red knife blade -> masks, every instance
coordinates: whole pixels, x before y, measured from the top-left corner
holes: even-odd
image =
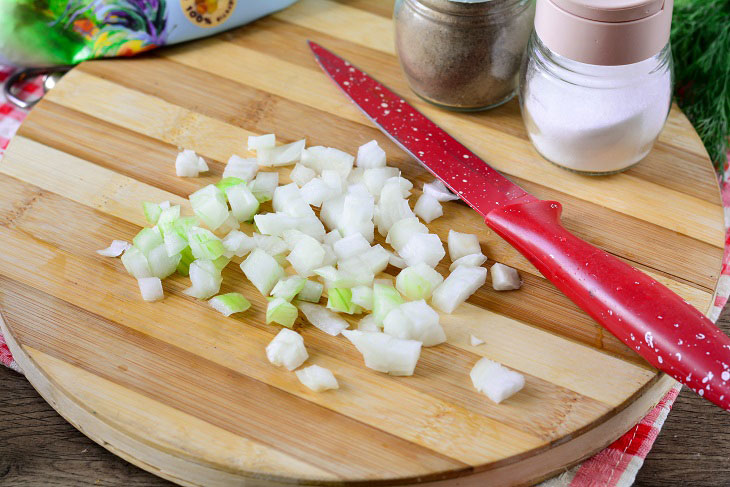
[[[387,135],[483,216],[487,225],[530,260],[545,277],[599,323],[656,367],[724,409],[730,411],[730,338],[717,328],[710,320],[680,297],[652,278],[615,257],[571,234],[560,223],[561,206],[558,202],[540,200],[508,180],[396,94],[361,70],[310,40],[309,45],[321,67],[343,92]]]

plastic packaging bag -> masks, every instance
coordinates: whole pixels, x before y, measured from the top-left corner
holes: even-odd
[[[161,46],[185,41],[214,34],[249,22],[290,5],[297,0],[0,0],[0,62],[28,66],[70,65],[92,58],[102,57],[129,56]]]

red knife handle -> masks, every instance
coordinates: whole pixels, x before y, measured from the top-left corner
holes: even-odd
[[[535,267],[559,289],[600,324],[646,359],[651,364],[724,409],[730,411],[730,339],[705,316],[672,291],[632,266],[576,237],[563,227],[560,220],[562,207],[557,201],[538,201],[516,204],[493,210],[486,217],[486,224],[524,255]]]

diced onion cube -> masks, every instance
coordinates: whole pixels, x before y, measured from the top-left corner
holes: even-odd
[[[288,328],[292,328],[295,321],[298,315],[298,311],[296,307],[286,300],[282,298],[271,298],[268,304],[266,312],[266,323],[268,324],[273,322],[279,324]]]
[[[282,236],[285,231],[297,228],[300,224],[300,218],[291,216],[285,213],[279,212],[274,213],[258,214],[253,218],[256,225],[261,233],[267,235]]]
[[[291,180],[301,188],[303,186],[316,177],[316,172],[312,169],[301,164],[296,164],[290,174]]]
[[[243,158],[233,154],[229,159],[223,173],[223,178],[235,177],[247,182],[252,181],[258,172],[259,166],[257,160],[254,158]]]
[[[470,296],[485,283],[487,275],[487,269],[483,267],[477,267],[459,266],[434,290],[432,297],[432,303],[434,307],[446,313],[451,313]]]
[[[285,241],[279,237],[254,233],[253,236],[254,241],[257,247],[266,252],[273,257],[284,253],[289,249]]]
[[[113,240],[108,248],[95,251],[100,255],[108,257],[118,257],[132,245],[127,242],[122,240]]]
[[[181,258],[180,254],[169,256],[165,245],[161,244],[148,252],[147,257],[148,264],[153,277],[157,277],[163,279],[174,273]]]
[[[156,225],[159,218],[162,212],[162,209],[159,204],[147,202],[142,203],[143,208],[143,212],[147,221],[152,225]]]
[[[247,147],[249,151],[254,151],[262,149],[270,149],[276,147],[276,141],[275,134],[265,134],[260,136],[248,136],[248,142]]]
[[[198,227],[192,227],[188,233],[188,240],[193,256],[197,259],[201,259],[214,260],[223,255],[225,248],[221,240],[214,234],[208,230]]]
[[[478,239],[476,235],[457,232],[450,229],[447,240],[450,260],[455,261],[462,257],[472,254],[481,254],[481,248]]]
[[[363,253],[371,248],[369,242],[360,234],[353,234],[336,241],[333,246],[333,249],[338,259],[346,259]]]
[[[304,277],[311,276],[314,269],[319,268],[322,264],[325,255],[325,251],[320,243],[312,237],[300,239],[296,246],[292,250],[287,259],[292,265],[297,273]]]
[[[191,287],[183,291],[186,294],[201,299],[208,299],[219,292],[222,279],[220,271],[212,261],[203,259],[198,259],[191,263],[189,267],[189,273],[192,285]]]
[[[415,216],[411,209],[407,201],[403,195],[399,181],[400,178],[391,178],[385,183],[381,192],[378,204],[377,223],[379,233],[385,237],[393,224],[402,219]]]
[[[159,217],[157,221],[157,225],[162,235],[174,229],[175,225],[180,218],[180,213],[181,209],[179,205],[175,205],[168,208],[163,208]],[[196,217],[187,217],[187,219],[194,218]],[[184,236],[184,234],[180,236]]]
[[[262,295],[268,296],[275,285],[285,274],[283,269],[273,257],[263,250],[256,248],[249,255],[244,262],[239,265],[246,276]]]
[[[226,251],[230,252],[239,257],[243,257],[256,247],[256,243],[253,238],[238,230],[233,230],[222,239],[222,243]]]
[[[146,255],[154,248],[162,244],[163,240],[159,232],[156,228],[143,228],[133,239],[133,246],[140,250]]]
[[[278,298],[282,298],[290,302],[304,287],[306,282],[305,278],[298,276],[290,276],[279,280],[272,290],[271,295]]]
[[[318,146],[314,146],[306,149],[302,154],[301,163],[321,173],[325,170],[333,170],[338,172],[341,180],[346,180],[353,166],[354,161],[354,157],[340,150],[334,148]]]
[[[228,317],[232,314],[236,313],[243,312],[250,308],[251,304],[242,294],[234,292],[216,296],[209,300],[208,303],[217,311]]]
[[[388,243],[394,248],[396,252],[400,252],[405,246],[413,235],[420,233],[426,234],[429,233],[427,227],[414,216],[399,220],[392,225],[386,237],[386,243]]]
[[[228,188],[224,191],[231,206],[231,211],[233,215],[239,222],[250,221],[259,209],[259,202],[257,198],[246,184],[240,184]]]
[[[458,196],[450,192],[443,182],[437,179],[430,183],[424,184],[423,189],[423,193],[431,196],[441,202],[448,201],[456,200],[460,199]]]
[[[378,325],[382,324],[384,319],[391,310],[397,307],[404,302],[403,298],[393,286],[377,283],[375,283],[373,287],[373,314],[375,321]]]
[[[153,277],[149,265],[148,261],[143,252],[136,247],[132,246],[125,251],[121,258],[123,264],[128,273],[138,279],[150,277]]]
[[[397,268],[402,269],[406,267],[407,267],[407,265],[404,259],[392,252],[388,252],[389,254],[389,264]]]
[[[368,314],[361,319],[358,323],[357,328],[359,331],[370,332],[379,332],[380,328],[376,322],[372,314]]]
[[[379,147],[377,141],[373,140],[359,147],[357,157],[356,166],[364,168],[369,168],[382,167],[386,165],[386,155],[382,148]]]
[[[362,311],[360,307],[352,303],[352,292],[350,288],[330,288],[328,291],[328,295],[327,308],[331,309],[335,311],[350,314],[357,314]]]
[[[339,388],[338,382],[332,372],[328,369],[315,365],[296,370],[295,374],[301,383],[310,389],[316,392],[321,392],[326,390],[337,389]]]
[[[309,322],[317,328],[326,333],[333,336],[337,336],[344,330],[348,328],[349,324],[335,313],[317,304],[303,302],[299,302],[299,307]]]
[[[525,383],[525,379],[523,375],[509,369],[498,363],[482,357],[475,365],[471,371],[470,375],[473,385],[478,391],[484,394],[495,403],[499,403],[515,394],[523,388]]]
[[[205,224],[210,230],[215,230],[222,225],[229,215],[228,207],[224,193],[214,185],[208,185],[192,194],[189,199],[194,212]]]
[[[362,181],[372,196],[379,200],[383,187],[388,180],[399,175],[398,169],[393,167],[376,167],[363,170]]]
[[[266,351],[267,358],[273,365],[286,367],[289,370],[293,370],[300,366],[309,357],[304,344],[303,338],[297,333],[287,328],[283,328],[267,346]]]
[[[164,294],[160,278],[154,277],[138,278],[138,284],[143,300],[150,302],[162,300],[164,298]]]
[[[305,140],[303,139],[298,141],[277,147],[261,148],[257,149],[257,160],[260,166],[282,166],[292,164],[300,160],[303,151],[305,146]]]
[[[409,239],[407,244],[403,247],[399,253],[401,257],[405,260],[408,266],[413,266],[419,263],[425,263],[434,268],[445,255],[442,243],[437,234],[423,234],[419,233],[414,235]]]
[[[409,300],[427,299],[431,297],[433,290],[443,282],[443,276],[431,267],[424,263],[419,263],[417,265],[403,269],[398,275],[396,279],[396,289]]]
[[[199,173],[208,171],[207,165],[201,156],[199,158],[193,150],[184,150],[177,155],[175,164],[176,170],[176,175],[179,177],[197,177]]]
[[[446,336],[439,322],[439,315],[423,300],[417,300],[404,303],[390,311],[384,320],[384,332],[394,337],[404,339],[421,341],[424,347],[434,346],[446,341]]]
[[[430,195],[424,193],[419,198],[414,208],[414,213],[421,218],[427,223],[429,223],[443,215],[443,208],[438,200]]]
[[[317,281],[306,280],[302,289],[297,295],[296,297],[298,300],[310,302],[315,303],[319,302],[323,292],[323,285]],[[300,303],[300,309],[302,304]]]
[[[495,263],[491,268],[492,285],[495,290],[499,291],[520,289],[522,283],[519,274],[515,269],[500,263]]]
[[[259,172],[249,188],[259,202],[262,203],[266,201],[269,201],[273,198],[274,192],[278,185],[279,177],[278,172]]]
[[[352,303],[361,307],[367,310],[373,310],[373,291],[371,287],[362,285],[360,286],[356,286],[351,289],[352,295]]]
[[[357,330],[345,330],[341,333],[362,353],[366,367],[382,372],[397,376],[408,376],[412,375],[419,357],[422,345],[420,341],[399,339],[380,332],[365,332]]]
[[[323,202],[333,198],[340,194],[337,190],[328,185],[320,178],[313,178],[301,187],[301,192],[303,200],[308,204],[312,206],[319,207],[321,206]]]
[[[456,260],[450,265],[449,270],[451,272],[456,268],[463,265],[464,266],[478,267],[482,265],[487,259],[487,257],[480,253],[476,253],[463,256]]]
[[[180,253],[188,246],[188,242],[186,238],[181,237],[178,233],[172,230],[164,234],[164,243],[168,256],[172,257],[173,256]]]
[[[472,334],[470,334],[470,345],[473,346],[478,346],[485,343],[485,341],[477,337]]]

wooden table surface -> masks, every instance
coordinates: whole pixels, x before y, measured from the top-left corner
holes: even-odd
[[[0,486],[84,486],[89,485],[130,487],[143,486],[167,486],[172,484],[140,469],[115,456],[90,440],[66,422],[39,396],[22,375],[0,366]],[[690,486],[725,487],[730,485],[730,433],[728,413],[708,404],[685,388],[680,395],[638,477],[635,486],[685,487]],[[726,308],[718,322],[725,332],[730,332],[730,308]]]

